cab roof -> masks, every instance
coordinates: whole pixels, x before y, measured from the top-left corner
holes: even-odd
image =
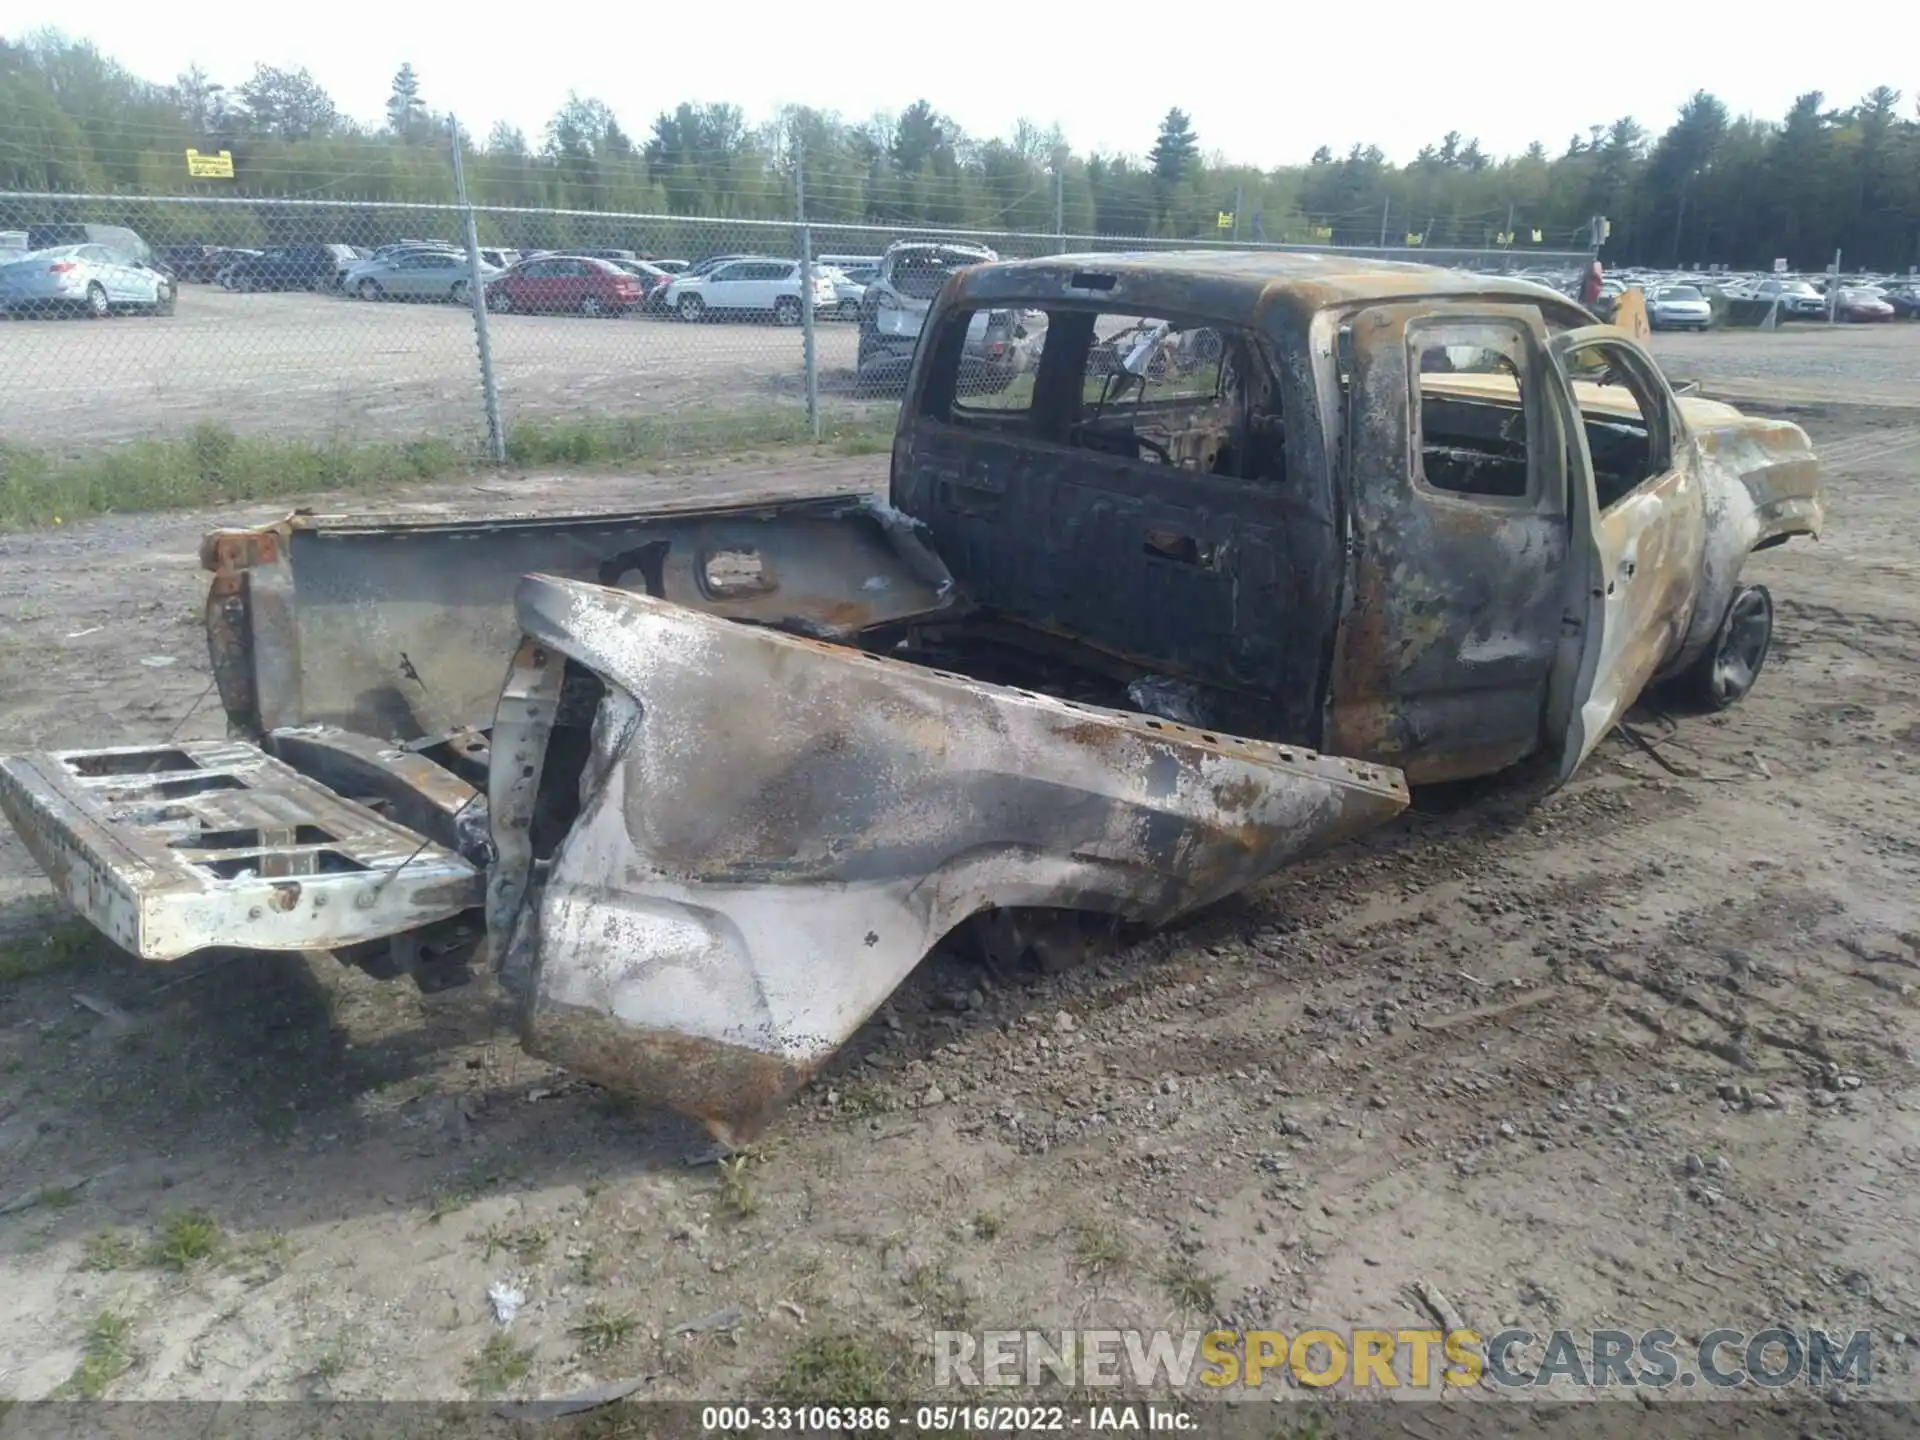
[[[994,302],[1058,296],[1084,302],[1110,295],[1116,306],[1145,304],[1250,320],[1274,302],[1290,302],[1290,308],[1316,310],[1380,301],[1474,298],[1538,305],[1563,325],[1589,325],[1598,321],[1562,294],[1535,281],[1333,253],[1215,250],[1071,254],[979,265],[964,273],[957,290],[963,300]]]

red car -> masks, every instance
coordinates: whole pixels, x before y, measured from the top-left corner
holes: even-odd
[[[1889,321],[1895,318],[1895,308],[1875,290],[1848,288],[1841,288],[1836,303],[1836,319],[1848,323],[1865,323]]]
[[[641,307],[647,294],[641,281],[614,262],[581,256],[551,255],[522,261],[488,284],[485,292],[488,309],[501,312],[574,313],[591,316],[616,316]]]

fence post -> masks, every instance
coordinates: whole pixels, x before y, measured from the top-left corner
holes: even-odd
[[[448,116],[456,199],[463,216],[469,278],[468,298],[475,329],[490,457],[496,466],[504,466],[506,459],[504,430],[491,348],[484,283],[481,274],[476,222],[464,179],[459,126],[456,118]]]
[[[796,210],[799,231],[801,306],[806,404],[810,434],[816,443],[822,438],[819,396],[811,234],[806,215],[804,175],[805,157],[803,134],[796,125],[795,144]]]

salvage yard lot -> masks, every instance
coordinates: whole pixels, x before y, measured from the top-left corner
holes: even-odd
[[[369,440],[484,432],[472,315],[453,305],[363,302],[308,293],[232,294],[212,286],[184,286],[174,317],[12,321],[0,325],[0,435],[14,442],[63,449],[110,440],[184,433],[196,422],[214,421],[248,434]],[[740,408],[802,398],[802,338],[798,329],[750,322],[689,325],[661,317],[628,316],[617,320],[514,314],[489,319],[498,382],[508,421],[702,407]],[[838,322],[819,325],[823,372],[852,371],[856,327]]]
[[[1558,794],[1496,781],[1421,796],[1406,818],[1101,964],[1063,976],[987,975],[935,957],[743,1161],[689,1166],[704,1140],[681,1121],[632,1111],[521,1056],[476,990],[424,997],[319,959],[206,957],[143,968],[62,927],[19,843],[0,842],[0,1245],[0,1393],[30,1398],[68,1384],[117,1396],[406,1397],[552,1393],[644,1375],[643,1397],[925,1392],[916,1343],[949,1326],[1428,1326],[1411,1286],[1432,1286],[1476,1329],[1875,1327],[1879,1381],[1901,1386],[1920,1323],[1920,1011],[1920,562],[1920,326],[1877,331],[1656,338],[1669,370],[1751,393],[1871,385],[1879,409],[1823,403],[1797,412],[1829,466],[1830,533],[1753,559],[1779,610],[1773,659],[1749,700],[1714,719],[1640,713]],[[54,533],[0,538],[0,748],[220,735],[208,688],[193,551],[203,528],[272,512],[105,519]],[[772,457],[667,477],[511,477],[424,488],[400,500],[559,506],[875,487],[885,463]],[[528,1297],[503,1341],[485,1298],[496,1281]],[[744,326],[686,331],[633,321],[604,333],[767,335]],[[1811,1397],[1823,1436],[1864,1422]]]
[[[0,324],[0,438],[64,451],[120,439],[185,434],[196,422],[217,422],[244,433],[290,438],[410,439],[425,435],[478,436],[485,427],[471,316],[457,307],[431,304],[373,304],[315,294],[232,294],[211,286],[186,286],[175,317],[77,321],[17,321]],[[803,401],[802,339],[799,330],[752,322],[689,325],[653,315],[610,320],[514,314],[491,317],[489,330],[507,422],[678,412],[695,424],[726,411]],[[1655,336],[1655,349],[1678,373],[1731,382],[1771,398],[1894,404],[1920,384],[1920,324],[1870,326],[1795,325],[1775,334],[1730,331]],[[822,377],[830,398],[848,393],[858,340],[854,324],[823,321],[818,328]]]

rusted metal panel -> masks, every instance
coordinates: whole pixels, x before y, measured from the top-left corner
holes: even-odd
[[[1439,488],[1422,472],[1420,396],[1430,378],[1442,394],[1473,397],[1478,391],[1449,384],[1481,376],[1417,373],[1414,354],[1468,347],[1501,354],[1534,392],[1545,381],[1544,332],[1537,314],[1519,306],[1464,303],[1379,306],[1352,317],[1345,473],[1352,552],[1328,695],[1323,749],[1401,766],[1412,783],[1445,781],[1502,769],[1538,749],[1549,673],[1560,637],[1567,532],[1565,488],[1549,407],[1534,393],[1523,410],[1512,382],[1491,400],[1509,405],[1528,459],[1524,494],[1460,494]]]
[[[210,642],[224,706],[243,734],[318,723],[402,741],[490,722],[504,664],[519,642],[511,596],[520,576],[537,571],[633,588],[729,618],[831,637],[936,611],[951,600],[951,580],[906,518],[859,496],[802,501],[573,516],[374,517],[297,515],[259,531],[214,533],[202,546],[222,606]]]
[[[836,1048],[940,938],[967,917],[994,908],[1059,907],[1158,924],[1253,883],[1288,861],[1387,820],[1406,804],[1405,784],[1395,770],[1191,729],[1138,714],[1097,709],[720,619],[629,592],[534,576],[520,590],[519,619],[531,640],[590,669],[606,682],[576,819],[535,898],[520,914],[502,978],[523,1000],[528,1048],[595,1080],[692,1111],[731,1141],[753,1134],[777,1102]]]
[[[262,950],[327,949],[391,935],[458,914],[480,902],[480,870],[461,856],[333,792],[248,743],[197,741],[158,746],[29,754],[0,759],[0,807],[67,903],[126,950],[149,960],[173,960],[210,946],[239,945]]]

